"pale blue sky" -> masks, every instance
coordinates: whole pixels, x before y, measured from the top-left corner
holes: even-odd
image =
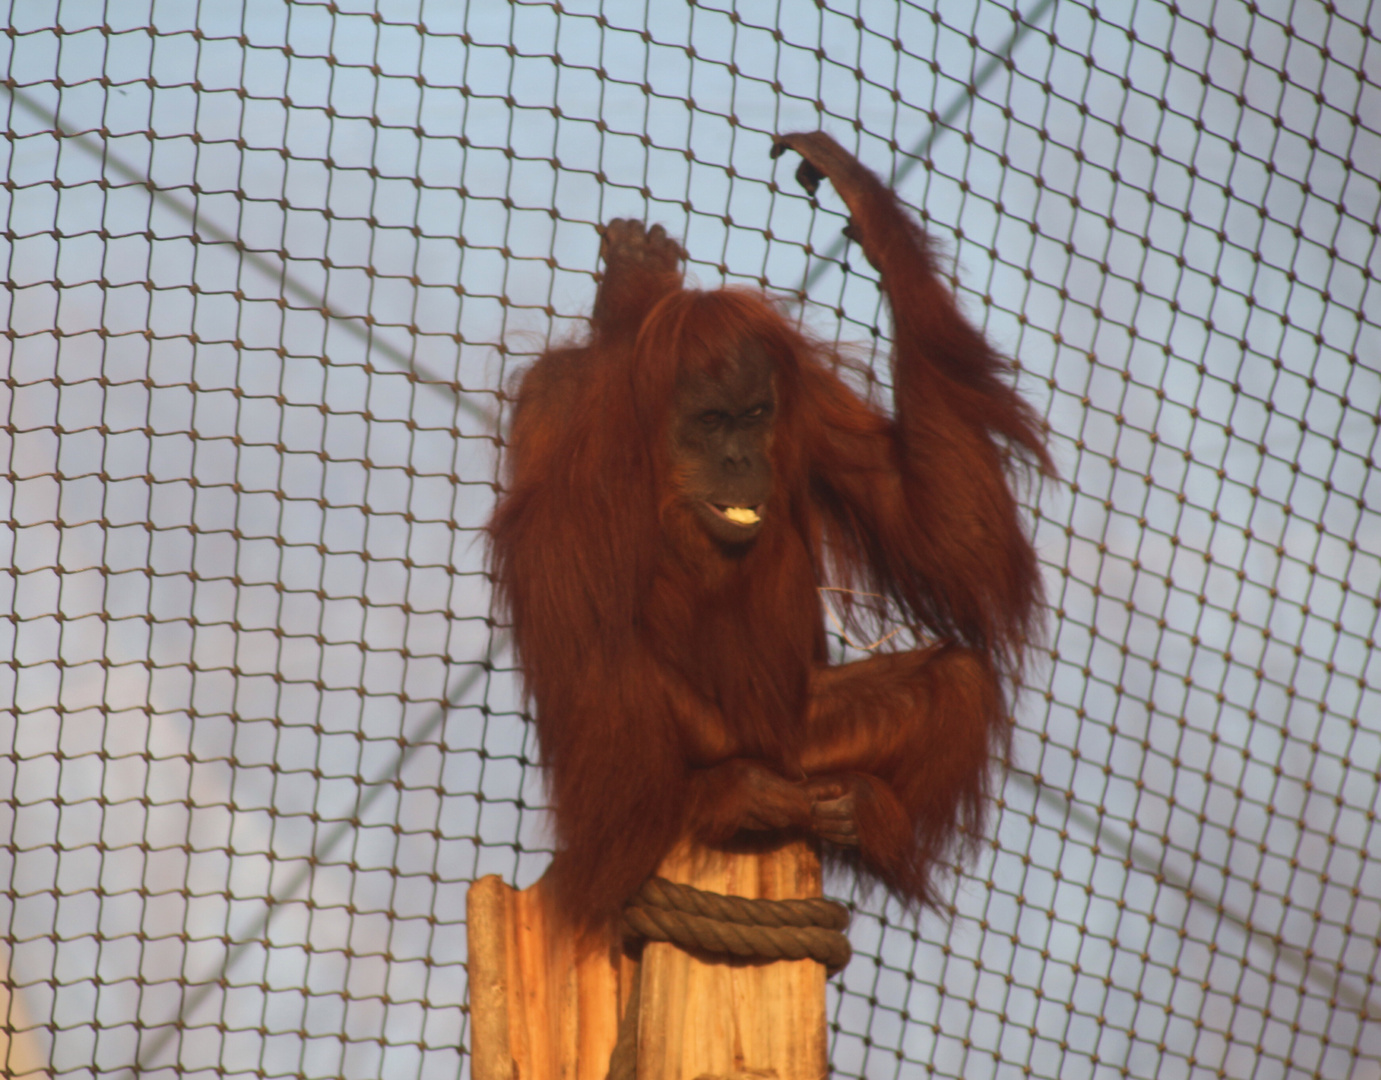
[[[854,922],[855,961],[830,990],[839,1075],[1143,1077],[1344,1075],[1380,1051],[1371,983],[1381,933],[1376,622],[1381,579],[1377,210],[1381,209],[1381,20],[1370,3],[1220,2],[1200,13],[1142,0],[1100,6],[1031,0],[1021,32],[1010,3],[504,3],[201,3],[23,3],[11,5],[4,56],[6,276],[4,491],[9,501],[0,728],[0,910],[28,1046],[62,1077],[140,1069],[362,1077],[454,1077],[464,1031],[463,892],[483,872],[530,884],[547,862],[541,783],[482,568],[504,382],[544,343],[578,334],[592,298],[598,222],[629,215],[660,221],[685,241],[694,278],[808,294],[800,316],[812,330],[881,361],[888,326],[870,270],[839,242],[840,204],[826,189],[815,208],[768,152],[773,132],[826,127],[890,180],[953,258],[964,306],[1021,365],[1023,388],[1049,417],[1061,479],[1043,490],[1035,530],[1051,595],[1050,656],[1032,672],[994,846],[955,888],[956,920],[906,918],[874,896]]]

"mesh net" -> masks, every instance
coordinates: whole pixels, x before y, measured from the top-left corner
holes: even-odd
[[[540,773],[484,567],[483,526],[496,496],[506,380],[547,342],[576,333],[592,299],[598,223],[620,215],[659,221],[684,240],[701,283],[747,282],[799,297],[805,323],[881,361],[888,324],[868,268],[849,263],[833,193],[812,204],[767,153],[772,132],[827,127],[893,183],[952,254],[965,307],[1021,365],[1024,390],[1048,413],[1062,480],[1045,488],[1034,518],[1052,609],[1048,655],[1032,674],[990,849],[955,885],[952,921],[907,918],[882,897],[858,898],[854,962],[830,988],[833,1069],[841,1077],[1381,1077],[1378,611],[1381,577],[1379,209],[1381,205],[1381,16],[1368,0],[1218,0],[1214,4],[849,0],[540,3],[12,0],[0,42],[5,275],[0,702],[0,921],[6,1075],[452,1077],[467,1070],[464,893],[482,873],[529,885],[550,858]]]

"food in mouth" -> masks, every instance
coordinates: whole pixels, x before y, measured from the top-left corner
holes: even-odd
[[[735,524],[745,526],[758,524],[761,519],[758,508],[754,507],[722,506],[712,504],[715,511],[721,516]]]

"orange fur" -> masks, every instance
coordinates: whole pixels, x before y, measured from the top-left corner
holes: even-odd
[[[908,901],[932,902],[935,871],[963,839],[977,837],[995,759],[1005,755],[1009,736],[1009,694],[1039,614],[1037,565],[1012,493],[1010,471],[1024,463],[1049,470],[1037,417],[1010,385],[1008,365],[964,319],[938,276],[926,238],[877,179],[855,164],[829,174],[849,204],[867,256],[878,266],[895,315],[895,417],[868,405],[833,372],[838,357],[791,326],[766,298],[744,290],[685,291],[676,273],[623,272],[612,256],[590,341],[544,354],[522,380],[508,446],[509,481],[490,528],[496,585],[511,617],[553,800],[558,850],[552,877],[564,908],[583,927],[609,919],[682,835],[723,840],[740,820],[809,828],[795,784],[807,777],[840,776],[853,793],[859,848],[851,863]],[[681,499],[667,433],[679,381],[689,374],[715,374],[751,342],[770,358],[778,400],[771,452],[773,491],[760,535],[745,549],[725,549],[701,531]],[[829,667],[818,586],[853,586],[885,597],[890,617],[943,645]]]

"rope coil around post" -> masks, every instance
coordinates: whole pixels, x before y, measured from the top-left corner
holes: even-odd
[[[755,960],[814,959],[825,965],[830,976],[846,965],[851,956],[851,946],[843,930],[849,923],[848,911],[842,904],[821,898],[797,900],[761,900],[715,894],[655,877],[647,880],[624,909],[624,926],[635,935],[685,948]]]
[[[850,920],[846,905],[823,898],[788,900],[753,899],[713,893],[657,877],[649,878],[625,906],[623,920],[626,935],[674,944],[681,948],[761,961],[813,959],[825,965],[829,976],[846,966],[853,952],[845,932]],[[610,1060],[608,1080],[635,1080],[638,1018],[640,1007],[641,964]]]

